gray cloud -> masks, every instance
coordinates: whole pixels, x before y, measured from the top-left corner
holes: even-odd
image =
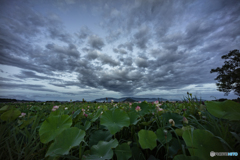
[[[103,39],[102,39],[99,37],[95,35],[91,35],[93,36],[90,36],[88,42],[89,46],[93,48],[94,49],[102,50],[102,46],[103,48],[105,44],[104,43]]]
[[[136,1],[132,3],[127,1],[121,2],[107,1],[89,2],[68,0],[60,3],[68,9],[52,10],[53,13],[47,13],[40,6],[38,11],[28,4],[35,6],[40,2],[21,3],[17,1],[10,2],[4,1],[0,7],[0,13],[2,17],[0,21],[0,65],[16,67],[22,70],[19,74],[11,73],[11,78],[0,76],[1,89],[18,88],[58,93],[50,95],[56,97],[61,95],[59,92],[49,89],[42,85],[23,85],[19,79],[39,81],[43,80],[48,84],[59,87],[80,89],[84,88],[89,90],[89,95],[98,90],[114,91],[120,94],[131,95],[146,91],[153,91],[157,89],[170,91],[184,88],[194,83],[199,89],[206,83],[215,83],[214,79],[216,75],[209,73],[212,68],[220,67],[223,63],[221,56],[238,47],[240,39],[240,31],[237,26],[240,26],[240,3],[234,0],[226,1],[187,1],[182,2],[164,1]],[[74,20],[74,25],[65,23],[66,17],[72,16],[74,6],[82,6],[88,13],[81,24]],[[56,75],[66,73],[78,73],[77,81],[70,78],[64,80]],[[77,95],[77,93],[64,92],[65,96],[70,95]],[[54,2],[49,3],[49,8],[53,7]],[[71,31],[75,26],[77,31]],[[4,75],[2,68],[0,73]],[[92,21],[95,25],[91,27]],[[65,14],[67,16],[59,16]]]

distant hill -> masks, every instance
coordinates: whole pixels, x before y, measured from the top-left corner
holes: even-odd
[[[128,98],[123,101],[124,102],[136,102],[136,101],[130,98]]]
[[[128,100],[128,98],[137,102],[139,101],[143,101],[145,100],[149,102],[153,102],[158,100],[158,98],[144,98],[128,97],[116,98],[108,97],[108,102],[111,102],[111,100],[114,100],[114,102],[119,102],[126,101],[127,98]],[[95,102],[105,102],[103,101],[107,102],[106,98],[98,98],[100,99],[96,99],[92,101],[91,102],[97,101]],[[169,99],[159,98],[160,101],[166,101]],[[170,101],[180,101],[176,99],[172,100]]]

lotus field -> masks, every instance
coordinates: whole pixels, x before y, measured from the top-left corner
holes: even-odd
[[[229,100],[222,102],[204,101],[206,103],[194,101],[191,94],[181,103],[161,103],[157,101],[152,103],[145,102],[131,103],[90,103],[73,102],[65,103],[54,102],[4,103],[0,104],[0,159],[5,160],[26,160],[57,159],[61,160],[65,159],[102,160],[108,159],[117,160],[209,160],[236,159],[240,157],[219,156],[211,157],[209,152],[235,152],[240,151],[240,104]]]

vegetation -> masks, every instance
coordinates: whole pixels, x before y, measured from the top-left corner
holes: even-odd
[[[231,59],[228,61],[223,62],[225,63],[222,67],[222,68],[217,67],[216,69],[212,69],[209,73],[218,72],[219,75],[214,79],[219,81],[220,82],[215,84],[218,86],[218,90],[221,92],[225,92],[225,95],[227,95],[233,90],[236,95],[240,96],[240,55],[239,50],[232,50],[234,51],[230,51],[228,54],[221,57],[223,59]]]
[[[97,160],[101,159],[124,160],[145,160],[150,159],[155,160],[159,159],[172,160],[202,160],[215,159],[209,156],[211,151],[222,152],[236,152],[240,150],[240,104],[229,100],[222,102],[213,102],[205,101],[205,105],[200,101],[194,101],[191,92],[183,103],[160,103],[157,101],[153,103],[144,102],[128,103],[93,103],[71,102],[62,104],[57,102],[42,103],[2,103],[0,107],[0,159],[38,160],[47,159],[51,160],[56,159],[62,160],[69,159]],[[214,157],[218,159],[233,159],[237,157]]]

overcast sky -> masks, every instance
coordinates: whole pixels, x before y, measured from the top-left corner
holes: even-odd
[[[240,0],[234,0],[112,0],[17,0],[1,0],[0,5],[0,98],[9,98],[39,100],[68,100],[93,100],[97,98],[111,97],[118,98],[127,96],[152,98],[159,97],[169,99],[182,99],[189,92],[201,99],[211,100],[215,97],[233,99],[238,97],[232,92],[227,96],[217,90],[216,82],[217,73],[210,73],[211,69],[224,66],[224,60],[220,57],[240,47]]]

